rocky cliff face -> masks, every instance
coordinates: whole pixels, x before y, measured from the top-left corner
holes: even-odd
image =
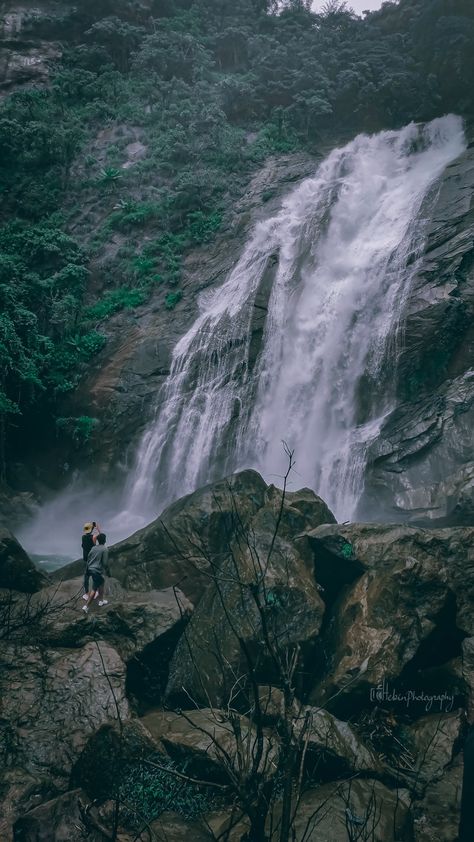
[[[398,389],[399,401],[395,411],[387,418],[379,437],[372,447],[362,514],[434,524],[474,524],[474,451],[473,440],[474,418],[474,152],[471,129],[471,142],[465,154],[448,168],[426,210],[430,219],[427,243],[411,296],[402,331]]]
[[[25,2],[7,2],[2,4],[0,23],[0,95],[8,93],[26,84],[47,82],[50,64],[61,56],[61,47],[54,26],[47,24],[60,19],[67,11],[73,8],[72,4],[53,2],[37,2],[25,0]],[[31,34],[32,23],[44,21],[43,37]]]
[[[456,839],[459,819],[465,728],[474,716],[473,592],[474,586],[473,529],[424,530],[419,528],[368,524],[337,525],[324,503],[306,488],[286,496],[250,471],[201,490],[173,505],[161,519],[112,550],[107,606],[82,613],[80,569],[70,566],[52,583],[29,577],[28,593],[1,589],[0,681],[1,689],[0,836],[6,841],[110,839],[118,802],[121,842],[132,842],[144,821],[158,840],[214,840],[228,829],[232,842],[248,838],[249,816],[234,817],[235,781],[245,775],[247,799],[260,775],[273,799],[267,826],[267,840],[278,840],[282,806],[281,785],[273,785],[290,727],[293,756],[301,757],[301,796],[293,828],[297,842],[348,842],[354,829],[369,828],[371,842],[423,842]],[[293,659],[292,691],[281,684],[280,653]],[[25,576],[27,561],[17,548],[21,575]]]

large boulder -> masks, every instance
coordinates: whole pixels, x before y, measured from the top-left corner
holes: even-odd
[[[394,737],[394,750],[398,746],[402,751],[396,752],[398,763],[394,764],[392,758],[392,774],[399,784],[407,788],[419,799],[425,796],[428,789],[443,778],[447,770],[451,768],[454,757],[461,745],[464,728],[464,721],[462,710],[449,713],[439,711],[418,719],[412,724],[403,724],[397,728]]]
[[[216,838],[207,828],[204,823],[187,821],[181,815],[168,811],[161,815],[159,819],[149,824],[153,834],[152,838],[158,842],[181,842],[188,839],[194,842],[212,842]],[[235,837],[228,842],[240,842],[240,837],[238,841]]]
[[[179,500],[166,509],[160,517],[125,540],[111,547],[109,552],[111,573],[126,589],[142,591],[178,586],[194,604],[198,602],[208,583],[212,569],[228,552],[229,544],[238,532],[245,531],[258,511],[264,507],[274,512],[278,512],[281,501],[281,492],[273,486],[268,486],[256,471],[246,470],[211,484]],[[322,523],[335,523],[334,517],[322,500],[308,489],[287,493],[280,522],[280,533],[286,532],[294,537],[298,532],[313,528]],[[79,576],[83,571],[83,561],[77,561],[54,572],[53,579],[59,581]]]
[[[104,837],[94,811],[88,813],[89,800],[84,792],[79,789],[74,789],[33,809],[15,823],[13,834],[13,842],[103,842]]]
[[[329,783],[316,789],[310,790],[303,794],[295,819],[294,836],[295,842],[345,842],[349,839],[371,840],[371,842],[412,842],[411,823],[409,815],[410,798],[406,790],[400,789],[392,790],[377,781],[370,779],[361,780],[357,779],[347,782]]]
[[[202,704],[221,706],[235,693],[248,689],[250,672],[260,684],[275,676],[275,660],[272,650],[282,651],[291,646],[308,644],[316,638],[320,630],[325,608],[315,582],[311,563],[304,545],[285,536],[289,517],[295,517],[300,527],[304,518],[292,505],[282,511],[272,495],[269,505],[262,507],[253,518],[248,529],[236,531],[226,551],[178,646],[171,663],[167,695],[169,699],[179,698],[181,704],[189,706],[189,698]]]
[[[474,618],[474,529],[425,530],[402,526],[351,524],[343,526],[323,526],[310,533],[305,539],[313,549],[317,577],[320,564],[324,574],[324,581],[333,588],[332,618],[327,626],[324,644],[328,657],[324,675],[312,693],[312,701],[323,705],[333,698],[335,707],[342,713],[357,695],[362,706],[374,703],[376,691],[411,671],[412,675],[428,667],[440,665],[461,654],[461,642],[471,629]]]
[[[48,584],[48,577],[37,568],[11,532],[5,528],[0,528],[0,588],[27,593],[33,593]]]
[[[428,785],[423,799],[415,801],[413,806],[414,820],[414,842],[433,842],[438,839],[444,842],[450,842],[457,839],[460,819],[460,813],[463,770],[462,755],[458,754],[450,766],[445,768],[442,776]]]
[[[217,709],[206,708],[187,712],[176,713],[158,710],[150,712],[141,720],[143,724],[155,740],[160,741],[172,759],[184,765],[190,775],[198,779],[218,783],[228,782],[229,776],[238,771],[241,775],[251,772],[258,748],[256,728],[247,718],[236,713],[231,714]],[[263,738],[262,755],[256,771],[268,777],[276,773],[278,758],[278,738],[267,729]]]
[[[348,723],[338,719],[322,708],[313,708],[309,706],[303,706],[295,724],[295,737],[302,735],[302,741],[306,746],[308,768],[320,777],[329,777],[334,778],[346,776],[358,772],[377,774],[381,772],[381,764],[373,751],[366,746],[353,727]]]
[[[447,769],[451,767],[454,754],[460,747],[463,733],[464,721],[461,710],[449,714],[435,713],[417,720],[407,731],[409,735],[409,741],[414,747],[417,759],[416,768],[416,779],[419,786],[425,787],[442,779]]]
[[[179,500],[166,509],[160,517],[128,538],[111,547],[109,551],[109,562],[112,575],[128,590],[145,591],[151,589],[161,589],[178,585],[189,599],[194,603],[200,598],[209,580],[210,563],[218,561],[238,516],[245,525],[264,503],[267,485],[257,472],[248,470],[203,488]],[[71,578],[79,575],[83,570],[83,562],[79,561],[65,567],[55,573],[54,578],[58,580]]]
[[[131,769],[143,768],[143,761],[160,753],[165,754],[164,747],[152,735],[140,720],[135,717],[125,721],[106,724],[92,734],[74,766],[71,775],[71,784],[84,790],[91,798],[101,803],[117,797],[122,783],[130,773]]]
[[[92,734],[105,723],[115,722],[119,716],[124,720],[129,716],[129,707],[125,692],[126,671],[124,663],[115,650],[105,641],[87,643],[79,649],[46,650],[33,645],[20,648],[13,643],[4,644],[1,655],[0,686],[0,782],[3,795],[0,807],[0,821],[10,821],[37,805],[38,800],[44,801],[68,789],[71,768]]]
[[[74,579],[44,589],[31,599],[31,610],[42,613],[43,620],[38,631],[38,637],[45,645],[59,647],[76,647],[89,640],[101,639],[111,644],[125,662],[140,654],[151,644],[158,645],[158,641],[165,636],[171,636],[176,643],[187,618],[192,614],[193,606],[179,589],[168,588],[160,591],[151,590],[145,593],[134,591],[126,592],[117,581],[111,578],[106,580],[105,595],[109,604],[100,608],[96,600],[91,603],[87,617],[82,610],[84,603],[82,596],[82,579]]]

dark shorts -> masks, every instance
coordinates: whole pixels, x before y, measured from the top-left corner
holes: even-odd
[[[92,579],[92,585],[93,585],[92,589],[96,591],[104,584],[104,578],[101,574],[93,572],[91,572],[90,575]]]

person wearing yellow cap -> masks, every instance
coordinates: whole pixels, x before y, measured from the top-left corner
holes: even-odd
[[[86,566],[84,574],[84,590],[83,599],[87,599],[89,590],[89,575],[87,571],[87,559],[90,551],[95,544],[97,535],[100,533],[100,528],[96,522],[88,522],[83,525],[82,546],[83,559]]]

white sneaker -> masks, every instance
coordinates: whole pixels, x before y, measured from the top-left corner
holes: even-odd
[[[82,610],[86,613],[88,613],[89,608],[88,605],[84,605],[83,607],[82,605]]]
[[[107,600],[103,599],[105,600],[100,600],[98,604],[100,607],[104,606],[108,604],[108,600]]]
[[[88,598],[88,593],[84,593],[82,597],[83,600],[87,600]]]

